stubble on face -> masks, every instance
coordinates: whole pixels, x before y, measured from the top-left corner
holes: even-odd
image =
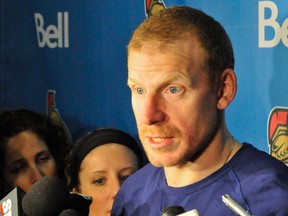
[[[169,165],[172,162],[168,162],[172,159],[171,158],[170,154],[176,151],[178,147],[178,145],[175,141],[175,139],[179,139],[180,134],[181,134],[179,130],[175,127],[163,126],[152,125],[152,126],[145,125],[141,125],[141,127],[138,127],[139,136],[143,146],[145,152],[151,163],[155,166],[160,167]],[[152,137],[156,139],[157,138],[158,139],[173,138],[173,144],[168,146],[169,147],[158,148],[154,148],[149,144],[149,140],[148,137]]]
[[[159,167],[171,167],[187,163],[187,161],[191,160],[195,160],[192,158],[198,157],[198,147],[192,143],[188,143],[185,139],[186,137],[188,141],[194,140],[188,135],[183,135],[179,129],[175,127],[167,126],[153,126],[143,125],[138,128],[140,139],[142,143],[145,152],[149,160],[154,166]],[[172,143],[166,147],[160,148],[154,148],[151,146],[147,137],[157,137],[157,139],[166,138],[172,138]]]
[[[159,167],[165,167],[180,166],[189,162],[195,162],[203,153],[207,149],[214,138],[220,126],[220,115],[218,111],[215,123],[211,123],[204,136],[199,137],[192,132],[191,133],[183,134],[178,128],[169,126],[154,126],[143,125],[140,127],[138,127],[139,136],[143,146],[145,152],[149,160],[154,166]],[[153,148],[149,143],[147,136],[151,136],[159,138],[173,137],[173,143],[167,147],[163,148]]]

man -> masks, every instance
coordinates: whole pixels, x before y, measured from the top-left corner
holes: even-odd
[[[121,215],[151,215],[156,216],[161,214],[161,210],[172,205],[182,206],[186,211],[197,210],[199,215],[234,215],[232,210],[222,201],[222,196],[227,194],[245,210],[254,215],[288,215],[288,168],[280,161],[246,143],[241,143],[234,138],[227,128],[225,121],[225,110],[234,99],[237,87],[237,81],[234,69],[234,59],[232,45],[223,27],[211,17],[198,10],[183,6],[177,6],[163,10],[147,19],[136,29],[128,46],[128,84],[131,89],[133,110],[135,115],[140,139],[151,164],[147,165],[128,179],[118,193],[114,203],[112,215],[116,216]]]

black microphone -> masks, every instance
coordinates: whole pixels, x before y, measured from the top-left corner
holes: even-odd
[[[184,208],[181,206],[175,205],[171,205],[173,206],[164,207],[166,208],[162,209],[161,214],[161,216],[176,216],[185,212]]]
[[[0,215],[3,216],[9,215],[24,216],[24,214],[21,205],[21,201],[25,193],[24,192],[21,188],[17,187],[16,187],[6,195],[0,202]]]
[[[82,194],[76,193],[70,193],[69,200],[69,204],[68,209],[73,209],[80,213],[81,213],[81,215],[85,216],[89,215],[89,208],[92,202],[92,198],[93,197]]]
[[[176,205],[172,205],[172,206],[165,207],[161,212],[161,216],[199,216],[199,214],[197,210],[195,209],[191,210],[187,212],[185,212],[184,208],[181,206]]]
[[[63,211],[62,211],[60,215],[58,216],[83,216],[83,214],[82,214],[78,211],[74,209],[67,209]]]
[[[64,182],[55,176],[45,176],[40,179],[32,185],[32,186],[26,193],[23,197],[22,202],[22,206],[24,213],[28,216],[56,216],[60,214],[63,210],[68,208],[69,204],[69,199],[70,193]]]

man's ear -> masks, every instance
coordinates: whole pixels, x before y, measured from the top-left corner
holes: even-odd
[[[217,108],[221,110],[223,110],[227,108],[228,106],[233,100],[236,94],[237,90],[237,78],[235,73],[234,70],[230,69],[225,69],[227,70],[224,70],[219,80],[218,99]]]

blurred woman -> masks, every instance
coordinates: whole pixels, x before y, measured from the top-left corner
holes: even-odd
[[[69,158],[68,163],[67,175],[69,180],[68,183],[71,191],[87,195],[92,197],[92,203],[90,206],[89,216],[96,216],[110,215],[114,198],[120,187],[126,179],[141,167],[143,166],[142,152],[137,142],[128,134],[118,129],[106,128],[98,129],[80,138],[74,147]]]
[[[61,127],[56,126],[47,116],[25,109],[18,109],[20,110],[8,111],[3,111],[0,115],[0,189],[0,197],[1,199],[16,186],[20,187],[25,193],[39,179],[44,176],[57,175],[62,179],[65,180],[65,176],[64,171],[65,167],[64,163],[67,156],[72,147],[64,131]]]

